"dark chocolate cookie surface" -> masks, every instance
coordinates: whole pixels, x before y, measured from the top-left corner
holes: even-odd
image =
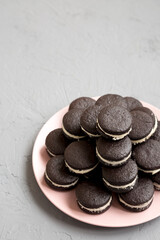
[[[160,171],[160,142],[157,141],[152,139],[149,139],[149,140],[144,143],[143,143],[139,145],[134,148],[133,153],[132,155],[135,160],[137,163],[140,169],[147,172],[152,174],[156,173],[155,170],[158,171]]]
[[[113,160],[117,160],[122,159],[127,156],[128,156],[132,149],[132,145],[130,140],[129,137],[126,137],[118,141],[114,141],[106,139],[102,137],[100,137],[97,141],[97,149],[101,156],[107,159]]]
[[[155,122],[155,116],[151,109],[147,108],[148,107],[140,106],[142,107],[138,107],[133,110],[138,110],[146,113],[150,115]]]
[[[81,209],[89,213],[95,214],[100,213],[105,211],[109,208],[111,204],[112,196],[110,192],[106,190],[104,186],[99,184],[94,183],[90,181],[83,181],[77,185],[76,190],[76,195],[77,201]]]
[[[102,109],[98,116],[98,128],[100,128],[105,134],[110,136],[110,135],[114,137],[114,135],[119,135],[120,138],[124,137],[123,135],[122,137],[120,136],[127,133],[131,130],[132,118],[132,117],[128,110],[122,107],[118,106],[113,106],[109,107],[106,107]]]
[[[64,115],[62,122],[63,123],[62,128],[64,133],[68,138],[73,139],[79,139],[85,137],[80,125],[80,119],[82,115],[83,111],[82,109],[73,109],[71,110]]]
[[[131,111],[138,107],[142,107],[143,106],[141,102],[137,99],[132,97],[126,97],[124,98],[127,104],[127,108],[130,112]]]
[[[62,155],[58,155],[53,157],[47,162],[45,174],[45,179],[48,185],[56,189],[62,190],[69,189],[75,186],[78,181],[79,178],[71,173],[69,171],[66,167],[64,161],[64,156]]]
[[[137,109],[136,109],[132,111],[131,110],[132,120],[132,130],[129,134],[130,139],[131,137],[132,142],[136,144],[136,143],[140,143],[145,141],[150,137],[150,133],[151,134],[155,124],[155,121],[152,116],[147,113],[147,112]]]
[[[64,151],[65,149],[68,145],[70,143],[68,139],[64,136],[63,131],[61,128],[57,128],[59,129],[56,129],[50,132],[47,136],[45,142],[46,148],[48,152],[51,156],[56,155],[60,155],[64,154]]]
[[[138,183],[131,191],[126,193],[120,194],[119,198],[121,205],[132,211],[138,211],[136,212],[142,211],[148,208],[152,202],[153,198],[154,191],[154,187],[152,181],[148,178],[139,178],[138,181]]]
[[[104,178],[110,183],[119,186],[127,184],[134,180],[138,173],[138,169],[137,165],[135,161],[131,159],[129,159],[127,163],[122,166],[116,168],[112,167],[103,167],[102,170],[103,178]]]
[[[101,109],[102,108],[96,105],[95,105],[93,106],[92,106],[86,109],[83,113],[80,120],[81,127],[84,132],[91,137],[95,137],[99,136],[99,133],[97,131],[97,127],[96,129],[98,114],[100,113]]]
[[[88,141],[83,140],[81,141],[72,142],[65,150],[65,151],[64,155],[66,164],[70,170],[76,173],[83,174],[87,173],[87,172],[92,170],[96,167],[98,163],[95,152],[95,148],[92,144],[92,143]]]
[[[113,106],[117,105],[115,106],[121,106],[125,108],[127,108],[127,104],[123,97],[119,95],[115,94],[106,94],[102,96],[96,101],[96,105],[103,107]]]
[[[131,155],[132,145],[130,140],[129,137],[126,137],[118,141],[114,141],[106,139],[102,137],[100,137],[97,141],[96,148],[97,154],[99,159],[103,164],[111,166],[116,166],[124,164],[130,156],[128,155]],[[125,158],[125,161],[122,160],[124,160]],[[122,164],[121,162],[122,161]]]
[[[79,98],[78,98],[72,101],[69,106],[69,111],[72,109],[80,109],[84,110],[91,106],[95,104],[96,101],[93,99],[89,97],[81,97]]]

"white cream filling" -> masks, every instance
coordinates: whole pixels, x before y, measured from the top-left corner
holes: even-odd
[[[67,162],[65,160],[65,165],[67,166],[70,171],[78,174],[83,174],[87,173],[91,171],[97,167],[98,163],[93,167],[88,169],[81,170],[75,169],[69,166]]]
[[[140,170],[146,173],[149,173],[153,175],[159,172],[160,172],[160,169],[152,170],[145,170],[139,167],[138,166],[139,170]]]
[[[104,210],[109,206],[110,206],[112,199],[112,195],[109,200],[104,206],[97,208],[88,208],[84,206],[78,201],[78,203],[81,207],[83,209],[87,210],[91,212],[100,212]]]
[[[77,180],[74,180],[76,181],[70,184],[65,184],[61,185],[54,182],[49,178],[45,170],[45,175],[47,179],[51,182],[51,184],[57,187],[68,188],[72,186],[76,185],[76,183],[78,182],[78,178]]]
[[[153,198],[153,197],[148,201],[142,204],[137,205],[135,206],[127,203],[119,196],[120,203],[121,201],[125,206],[135,209],[139,209],[143,208],[147,206],[152,202]]]
[[[92,137],[98,137],[102,136],[98,134],[94,134],[90,133],[81,126],[81,129],[86,133],[88,133],[86,134]]]
[[[110,184],[107,180],[103,178],[103,180],[107,186],[109,186],[116,189],[124,189],[131,186],[134,186],[136,181],[138,177],[137,175],[134,180],[130,183],[125,185],[117,186],[119,185],[114,185]]]
[[[47,147],[46,149],[47,151],[51,156],[55,156],[55,154],[51,153],[49,149]]]
[[[128,131],[129,132],[127,132],[123,134],[115,135],[117,134],[111,134],[104,131],[101,127],[97,121],[97,124],[101,131],[105,134],[111,137],[112,137],[113,140],[118,140],[123,138],[129,134],[132,129],[131,127]]]
[[[109,165],[114,166],[118,165],[127,161],[131,156],[131,151],[128,156],[123,159],[119,161],[116,161],[108,160],[102,157],[99,153],[97,147],[96,148],[96,153],[97,155],[101,160]]]
[[[159,184],[155,182],[153,182],[154,185],[157,190],[160,190],[160,184]]]
[[[63,124],[62,123],[62,128],[65,134],[70,137],[76,139],[80,139],[85,137],[87,136],[77,136],[70,133],[64,128]]]
[[[145,137],[141,139],[136,140],[132,140],[131,138],[131,142],[135,145],[139,143],[145,142],[147,140],[153,135],[156,130],[158,126],[158,121],[156,117],[155,118],[155,124],[153,128],[149,134]]]

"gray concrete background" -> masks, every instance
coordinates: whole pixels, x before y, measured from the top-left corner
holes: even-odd
[[[0,159],[0,239],[13,239],[17,240],[40,239],[74,240],[85,239],[126,239],[131,240],[136,239],[159,240],[160,232],[160,218],[138,226],[118,229],[94,227],[77,221],[62,213],[51,204],[41,192],[33,176],[31,160],[32,147],[38,132],[45,122],[57,111],[68,104],[72,100],[80,96],[97,96],[108,92],[120,94],[124,96],[131,95],[150,103],[160,108],[160,0],[154,0],[33,0],[0,0],[0,151],[1,155]]]

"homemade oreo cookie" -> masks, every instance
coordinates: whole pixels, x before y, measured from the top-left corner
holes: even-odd
[[[112,140],[118,140],[123,138],[129,134],[132,129],[132,117],[129,111],[126,109],[122,107],[118,106],[109,106],[111,107],[106,107],[102,109],[98,116],[97,127],[98,130],[100,130],[100,133],[103,132],[104,136],[112,138]]]
[[[64,151],[65,149],[68,145],[70,143],[68,139],[65,137],[61,128],[57,128],[59,129],[56,129],[50,132],[47,136],[45,142],[46,149],[49,155],[52,156],[56,155],[60,155],[64,154]]]
[[[139,177],[138,182],[134,188],[130,191],[126,193],[123,193],[119,195],[119,201],[122,206],[127,209],[134,212],[138,212],[146,210],[151,204],[153,200],[154,188],[152,181],[148,178],[140,178]]]
[[[69,111],[72,109],[80,109],[84,110],[91,106],[95,104],[96,101],[93,99],[89,97],[81,97],[79,98],[78,98],[71,102],[69,106]]]
[[[58,155],[53,157],[47,162],[46,169],[44,175],[46,183],[52,188],[58,190],[67,190],[73,188],[77,183],[79,179],[79,177],[74,175],[71,173],[69,171],[66,167],[64,161],[64,156],[62,155]]]
[[[147,108],[141,107],[136,109],[135,108],[132,112],[131,110],[132,120],[132,130],[129,134],[129,136],[133,144],[136,144],[144,142],[150,138],[153,135],[157,128],[157,120],[151,110]]]
[[[158,122],[157,117],[155,115],[152,110],[146,107],[139,107],[134,110],[139,110],[144,112],[148,114],[152,117],[154,124],[154,128],[153,126],[154,132],[156,128],[157,130]]]
[[[101,137],[97,140],[96,147],[96,153],[98,158],[101,163],[107,166],[117,167],[122,165],[126,163],[129,158],[131,157],[132,145],[130,140],[129,137],[126,137],[118,141],[114,141],[106,139],[102,137]]]
[[[153,175],[159,172],[160,172],[160,142],[157,141],[152,139],[150,139],[144,143],[141,144],[136,146],[133,151],[132,156],[137,163],[139,170],[147,174]]]
[[[95,169],[98,164],[98,161],[96,157],[95,150],[94,146],[88,141],[82,140],[80,141],[72,142],[65,150],[64,154],[65,162],[66,165],[70,171],[75,173],[78,174],[85,174]]]
[[[79,183],[76,188],[76,194],[77,202],[80,208],[87,213],[94,214],[99,214],[105,212],[111,205],[112,200],[112,196],[110,192],[106,190],[106,188],[102,185],[98,184],[94,182],[94,183],[90,181],[84,181],[80,183]]]
[[[127,163],[120,167],[114,168],[116,167],[103,167],[102,170],[102,175],[105,186],[110,190],[117,193],[121,193],[130,191],[136,184],[138,177],[138,168],[136,162],[131,159],[129,159]]]
[[[71,110],[65,114],[62,120],[62,128],[65,135],[67,137],[70,139],[75,140],[77,140],[85,137],[85,135],[81,128],[80,123],[80,119],[82,115],[83,111],[82,109],[73,109]]]
[[[85,133],[86,134],[90,137],[99,137],[100,135],[97,131],[96,125],[97,123],[98,114],[100,113],[101,109],[101,107],[95,105],[93,106],[92,106],[86,109],[83,113],[80,120],[80,124],[82,129]]]

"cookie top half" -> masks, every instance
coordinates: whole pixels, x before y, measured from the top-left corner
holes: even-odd
[[[80,122],[81,127],[84,132],[91,137],[96,137],[100,136],[98,132],[97,131],[96,125],[97,123],[98,114],[100,113],[101,109],[102,108],[96,105],[92,105],[94,106],[91,106],[84,111],[81,117]]]
[[[84,174],[89,172],[93,170],[97,166],[98,162],[95,152],[95,148],[90,141],[82,140],[80,141],[72,142],[65,150],[64,154],[65,160],[66,165],[69,169],[71,171],[78,174]]]
[[[148,109],[143,108],[139,108],[137,109],[133,109],[135,110],[131,111],[132,119],[132,130],[129,134],[129,138],[130,137],[133,144],[136,144],[144,142],[151,137],[156,130],[157,126],[157,120],[156,120],[154,115],[152,115],[152,111]]]
[[[128,96],[124,98],[127,104],[127,108],[130,112],[131,111],[138,107],[142,107],[143,106],[141,102],[137,99],[132,97],[128,97]]]
[[[132,121],[132,117],[129,111],[126,109],[122,107],[118,106],[109,106],[111,107],[106,107],[102,109],[98,116],[98,120],[97,124],[98,128],[102,131],[108,136],[114,137],[118,139],[122,138],[128,134],[131,130]]]
[[[127,162],[131,155],[132,145],[130,140],[129,137],[126,136],[126,137],[120,140],[116,141],[109,140],[105,138],[101,137],[97,140],[96,145],[96,152],[99,159],[104,165],[111,166],[117,166],[122,165]]]
[[[116,168],[112,167],[104,167],[102,168],[102,172],[103,178],[107,180],[110,184],[113,184],[119,186],[130,183],[130,182],[134,180],[137,175],[138,171],[138,169],[137,165],[135,161],[131,159],[129,159],[129,161],[125,164],[122,166]]]
[[[80,119],[83,113],[83,109],[73,109],[69,111],[64,115],[64,116],[62,120],[62,128],[65,135],[66,136],[71,139],[78,139],[83,138],[85,137],[84,133],[81,128],[80,123]]]
[[[111,198],[111,193],[102,185],[94,183],[90,181],[83,181],[77,185],[76,190],[76,196],[78,201],[84,206],[88,208],[97,208],[101,207],[107,203]]]
[[[102,96],[96,101],[96,103],[95,104],[102,107],[115,106],[115,105],[117,106],[121,106],[125,108],[127,108],[127,104],[123,97],[119,95],[115,94],[106,94]]]
[[[135,188],[134,188],[129,192],[121,194],[120,195],[121,199],[126,203],[131,204],[129,205],[135,206],[143,204],[147,202],[152,199],[154,191],[154,189],[152,181],[148,178],[139,178],[138,181],[138,183]]]
[[[146,173],[153,174],[158,173],[156,172],[160,171],[160,142],[157,141],[152,139],[150,139],[144,143],[141,144],[136,146],[133,151],[132,155],[135,160],[137,163],[140,170]]]
[[[152,110],[146,107],[143,106],[139,107],[138,107],[133,110],[138,110],[144,112],[148,114],[152,117],[153,121],[157,120],[156,119],[155,115],[152,111]]]
[[[60,155],[64,154],[64,151],[66,147],[67,147],[70,142],[69,141],[65,136],[63,133],[63,132],[62,128],[57,128],[59,129],[56,129],[50,132],[47,136],[45,141],[45,145],[48,153],[52,156],[56,155]]]
[[[69,106],[69,111],[73,109],[82,109],[84,110],[91,106],[95,104],[96,101],[93,99],[89,97],[80,97],[76,99],[71,102]]]
[[[64,161],[64,156],[62,155],[58,155],[53,157],[47,162],[45,174],[45,176],[47,180],[47,183],[50,183],[50,187],[51,186],[59,188],[69,188],[76,184],[77,183],[79,178],[71,173],[69,171],[66,167]]]

